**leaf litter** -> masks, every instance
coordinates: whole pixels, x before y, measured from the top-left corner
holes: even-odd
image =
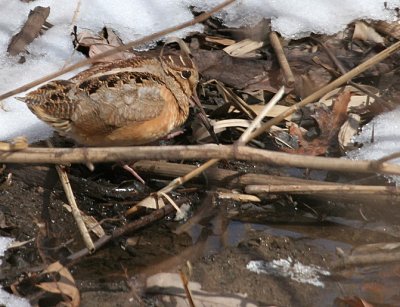
[[[133,280],[133,276],[140,273],[139,267],[148,268],[155,264],[167,270],[174,269],[170,264],[179,261],[178,267],[190,258],[194,264],[193,278],[197,278],[206,290],[200,290],[200,283],[188,282],[197,302],[205,304],[243,304],[252,305],[254,300],[263,304],[289,305],[290,298],[280,293],[280,283],[270,277],[256,277],[250,272],[243,271],[251,264],[257,265],[270,273],[272,267],[286,270],[286,275],[297,281],[322,285],[314,275],[300,277],[290,271],[299,263],[305,267],[321,269],[318,274],[328,275],[325,260],[335,258],[331,251],[323,250],[324,261],[314,255],[307,257],[306,252],[311,248],[296,241],[296,235],[307,233],[306,227],[295,235],[286,230],[270,236],[265,230],[260,232],[252,228],[254,224],[287,223],[289,219],[297,223],[313,224],[329,219],[329,214],[308,200],[289,195],[250,195],[239,192],[246,187],[241,185],[239,191],[231,192],[223,181],[212,188],[202,181],[186,185],[157,202],[151,201],[136,210],[133,217],[127,218],[123,215],[126,209],[166,183],[165,176],[153,175],[148,186],[142,186],[121,171],[110,172],[111,167],[98,165],[93,173],[76,166],[71,166],[72,181],[85,211],[90,213],[84,215],[100,239],[130,223],[146,218],[149,211],[166,209],[167,204],[185,203],[190,212],[183,217],[191,222],[183,233],[173,233],[172,213],[160,225],[146,224],[149,228],[139,233],[134,245],[125,242],[126,234],[115,237],[118,246],[107,247],[84,260],[76,255],[78,278],[84,280],[89,276],[102,276],[102,280],[117,277],[123,284],[105,294],[114,291],[120,295],[121,302],[156,300],[156,293],[142,282]],[[269,30],[266,26],[260,34],[247,39],[248,33],[257,32],[255,28],[230,29],[219,24],[219,19],[204,23],[205,33],[190,37],[192,53],[203,79],[201,97],[219,140],[224,144],[234,143],[285,81],[284,71],[279,67],[273,50],[266,39]],[[347,86],[333,91],[318,101],[297,111],[252,142],[251,146],[304,155],[337,156],[358,145],[352,141],[359,128],[383,110],[374,108],[379,102],[361,89]],[[88,296],[75,281],[75,271],[57,261],[41,272],[53,275],[54,280],[46,281],[33,278],[11,285],[19,273],[32,274],[32,267],[50,259],[68,259],[80,245],[69,216],[52,208],[48,221],[36,213],[39,207],[34,203],[36,209],[30,212],[35,218],[42,221],[50,231],[39,232],[33,224],[28,232],[37,236],[35,245],[30,245],[26,234],[20,234],[20,240],[27,243],[16,248],[25,248],[40,259],[19,267],[16,272],[7,277],[7,283],[19,293],[28,297],[35,286],[59,296],[66,305],[79,306],[81,298],[85,301]],[[295,76],[295,84],[285,89],[285,98],[266,115],[269,119],[287,111],[295,103],[313,93],[337,77],[338,70],[322,49],[311,39],[280,41]],[[383,27],[357,21],[337,36],[319,36],[323,41],[331,46],[344,66],[350,69],[381,49],[390,41]],[[15,174],[17,182],[5,189],[20,191],[39,204],[43,194],[57,204],[60,200],[60,189],[42,179],[52,174],[48,168],[17,169],[10,166],[10,172]],[[107,27],[97,34],[91,29],[77,29],[74,48],[90,57],[125,43],[117,36],[118,30]],[[356,81],[382,99],[389,99],[391,88],[380,88],[376,77],[396,70],[395,60],[390,59],[359,76]],[[194,117],[188,121],[183,134],[175,139],[162,142],[172,144],[212,143],[204,127],[195,123]],[[214,172],[224,168],[255,176],[266,171],[267,166],[249,162],[221,161]],[[163,290],[163,301],[167,301],[177,293],[166,292],[170,287],[159,283],[159,278],[164,277],[183,293],[183,288],[176,283],[176,275],[162,273],[152,282]],[[303,305],[312,304],[313,289],[290,283],[296,294],[305,291],[307,298],[300,298]],[[193,246],[204,247],[205,241],[212,246],[216,234],[221,237],[220,254],[211,248],[190,253]],[[107,62],[143,55],[126,51],[101,60]],[[238,221],[250,229],[240,240],[230,238],[237,230]],[[21,222],[7,214],[4,224],[21,228]],[[261,281],[274,295],[259,294],[255,289]],[[130,193],[117,195],[110,192],[128,185]],[[278,168],[267,168],[278,176],[285,172]],[[54,140],[63,146],[69,146],[66,141],[55,136]],[[364,230],[352,225],[355,236],[362,234]],[[206,206],[198,204],[205,194],[209,196]],[[375,236],[384,242],[387,238],[376,229]],[[12,150],[12,143],[5,143],[2,150]],[[0,196],[6,204],[14,203],[4,195]],[[145,54],[153,56],[159,53],[158,48]],[[289,259],[284,263],[273,263],[274,259]],[[265,266],[267,259],[274,264],[267,270]],[[373,208],[361,208],[372,215]],[[333,290],[328,280],[326,287],[328,292]],[[365,300],[357,297],[356,301],[369,305]],[[9,226],[1,230],[11,235]],[[324,172],[322,182],[331,175]],[[236,242],[227,249],[228,240]],[[336,292],[339,301],[347,301]],[[234,281],[238,281],[247,280],[238,286]],[[222,287],[214,281],[222,280]],[[308,177],[307,171],[299,177]],[[188,298],[181,295],[182,303]],[[360,243],[355,239],[350,241],[354,244]],[[55,189],[55,195],[48,194]]]

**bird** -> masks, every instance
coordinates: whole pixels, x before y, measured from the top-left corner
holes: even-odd
[[[79,73],[68,80],[55,80],[47,83],[35,90],[18,99],[24,101],[28,107],[38,118],[51,126],[62,135],[72,138],[77,143],[84,146],[125,146],[149,144],[166,136],[184,124],[188,117],[190,105],[198,101],[196,90],[199,79],[198,69],[184,46],[182,40],[180,54],[164,55],[163,48],[159,56],[151,57],[140,56],[129,59],[120,60],[109,63],[101,63]]]

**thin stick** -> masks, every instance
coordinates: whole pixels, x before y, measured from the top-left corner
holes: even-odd
[[[395,187],[379,186],[348,185],[337,185],[339,184],[329,185],[326,184],[322,185],[255,185],[248,185],[245,189],[246,193],[253,194],[281,193],[298,194],[308,194],[312,193],[319,194],[333,194],[340,193],[353,194],[351,195],[358,194],[368,195],[371,194],[389,194],[391,195],[400,194],[400,189]]]
[[[271,44],[274,49],[276,55],[281,68],[282,68],[283,74],[286,81],[287,87],[291,87],[295,84],[295,80],[294,76],[287,59],[278,36],[276,32],[275,31],[271,31],[269,35],[270,41]]]
[[[100,238],[94,242],[94,246],[97,250],[99,249],[112,240],[117,238],[127,233],[132,232],[136,230],[144,227],[155,221],[160,219],[174,211],[173,205],[167,204],[165,207],[158,209],[147,215],[129,223],[119,228],[115,229],[111,235],[106,235]],[[75,261],[91,253],[90,252],[89,248],[85,248],[67,257],[66,261],[63,262],[63,264]]]
[[[184,183],[199,175],[207,169],[218,162],[220,160],[218,159],[211,159],[199,167],[191,171],[185,175],[181,177],[176,178],[173,180],[166,186],[154,194],[151,195],[147,197],[137,204],[136,206],[132,207],[125,212],[126,216],[134,213],[137,211],[136,207],[143,203],[147,202],[150,198],[154,198],[162,196],[166,197],[166,193],[168,193]]]
[[[0,101],[10,97],[28,90],[35,86],[39,85],[50,80],[60,76],[66,73],[87,65],[98,61],[103,58],[145,43],[151,41],[158,39],[168,34],[196,24],[201,22],[207,19],[215,13],[219,11],[223,8],[236,1],[234,0],[227,0],[208,12],[204,13],[189,21],[173,27],[168,28],[150,35],[144,37],[140,39],[130,42],[125,45],[114,48],[90,58],[66,67],[63,69],[36,80],[10,91],[0,95]]]
[[[340,75],[336,70],[330,69],[328,69],[321,61],[317,61],[320,63],[316,63],[327,69],[337,77],[338,77],[347,73],[347,71],[343,65],[339,60],[327,46],[321,41],[315,38],[312,38],[314,41],[321,45],[321,46],[327,54],[328,56],[331,60],[337,67],[340,71]],[[387,105],[387,102],[367,89],[364,85],[358,84],[350,80],[349,79],[348,84],[353,86],[366,94],[371,97],[375,100],[384,104],[385,105]]]
[[[156,194],[159,198],[160,193],[167,193],[173,190],[179,186],[197,176],[212,166],[218,163],[219,159],[211,159],[202,165],[198,168],[190,172],[183,177],[179,177],[171,181],[168,185],[157,192]],[[267,112],[264,110],[262,110],[258,116],[254,120],[256,123],[261,121],[264,117]],[[276,104],[279,100],[277,98],[282,96],[281,91],[278,91],[271,100]],[[132,211],[132,213],[136,211],[135,207],[132,207],[125,213],[129,215]],[[253,125],[250,125],[244,133],[249,133],[253,129]],[[143,202],[147,202],[149,197],[153,198],[156,196],[152,195],[141,201]],[[251,140],[250,136],[243,140],[244,144],[245,143]],[[263,108],[266,109],[270,109],[270,105],[268,104]],[[237,142],[233,145],[236,149],[238,143]]]
[[[267,131],[274,125],[278,124],[288,116],[291,115],[298,110],[308,104],[314,102],[321,97],[331,91],[344,84],[355,77],[368,69],[374,65],[382,61],[393,54],[393,53],[397,52],[400,47],[400,41],[387,48],[381,52],[370,58],[361,64],[340,77],[325,86],[319,90],[310,95],[300,102],[292,106],[282,113],[274,118],[265,123],[261,128],[251,134],[251,139],[258,137],[262,133]]]
[[[388,161],[393,160],[397,158],[400,158],[400,152],[395,152],[397,153],[393,153],[389,155],[383,157],[375,161],[376,163],[380,164]]]
[[[96,163],[112,162],[130,160],[193,160],[216,159],[237,160],[259,162],[282,166],[316,169],[346,172],[393,174],[400,175],[400,166],[396,164],[392,163],[362,160],[350,160],[338,158],[309,156],[285,153],[254,148],[246,146],[224,145],[206,144],[208,145],[178,146],[148,146],[126,147],[82,148],[28,148],[18,151],[9,151],[0,152],[0,163],[51,163],[56,164],[79,163],[85,163],[89,162]],[[395,156],[390,156],[385,159],[393,158]],[[201,168],[197,172],[205,170]]]
[[[63,165],[55,165],[58,174],[61,182],[69,204],[71,208],[72,213],[82,237],[83,241],[90,252],[94,252],[95,249],[91,238],[88,230],[84,221],[84,219],[77,205],[73,192],[67,173]],[[51,142],[47,140],[47,144],[49,148],[53,148]]]
[[[195,305],[192,294],[188,286],[189,286],[189,282],[186,275],[181,271],[180,272],[180,276],[184,289],[185,293],[189,303],[190,307],[195,307]]]
[[[66,195],[69,203],[71,207],[73,216],[76,222],[84,242],[86,246],[90,252],[94,252],[95,248],[92,240],[85,224],[83,218],[77,205],[75,199],[67,174],[64,167],[56,164],[56,169],[59,176]]]
[[[246,186],[253,185],[262,185],[266,186],[275,185],[279,187],[284,187],[285,185],[302,186],[306,187],[311,185],[318,186],[326,185],[327,186],[336,186],[340,187],[347,186],[347,184],[343,184],[328,182],[322,182],[314,180],[289,177],[249,173],[244,174],[239,172],[219,168],[215,168],[205,173],[207,181],[210,185],[227,189],[245,189]],[[350,193],[316,193],[314,198],[321,199],[325,199],[330,201],[361,202],[368,204],[389,204],[400,200],[400,192],[394,187],[388,187],[384,186],[381,193],[377,193],[371,198],[370,194],[355,193],[355,197]],[[197,167],[193,165],[182,164],[160,161],[139,161],[134,165],[137,170],[150,176],[157,176],[173,178],[185,175]],[[197,179],[198,183],[204,182],[203,176]],[[309,196],[313,197],[312,192]]]
[[[372,253],[365,255],[357,255],[345,256],[344,258],[337,261],[332,264],[331,268],[335,270],[343,269],[348,267],[374,265],[380,264],[381,265],[400,261],[400,252],[389,252],[387,253]]]
[[[236,142],[237,146],[243,145],[247,143],[251,139],[249,139],[251,132],[253,132],[260,124],[262,120],[266,117],[268,113],[282,98],[283,97],[285,88],[281,87],[277,93],[274,96],[265,106],[259,114],[252,122],[248,128],[246,130],[240,137]]]

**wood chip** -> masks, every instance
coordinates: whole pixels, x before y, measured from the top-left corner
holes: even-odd
[[[246,39],[229,46],[224,48],[223,50],[228,54],[233,57],[245,58],[249,58],[255,57],[255,55],[254,51],[260,48],[264,45],[264,43],[259,41],[255,41],[248,39]]]
[[[235,44],[236,42],[235,40],[222,37],[214,36],[206,36],[205,39],[208,42],[210,42],[226,46],[229,46]]]

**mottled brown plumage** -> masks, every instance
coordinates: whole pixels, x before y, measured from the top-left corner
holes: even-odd
[[[138,58],[97,65],[80,73],[69,80],[60,80],[52,81],[29,93],[22,99],[36,116],[56,129],[62,134],[71,137],[80,144],[91,146],[118,146],[146,144],[165,136],[185,122],[188,116],[190,99],[195,93],[195,89],[198,82],[198,71],[188,55],[171,55],[149,58]]]

